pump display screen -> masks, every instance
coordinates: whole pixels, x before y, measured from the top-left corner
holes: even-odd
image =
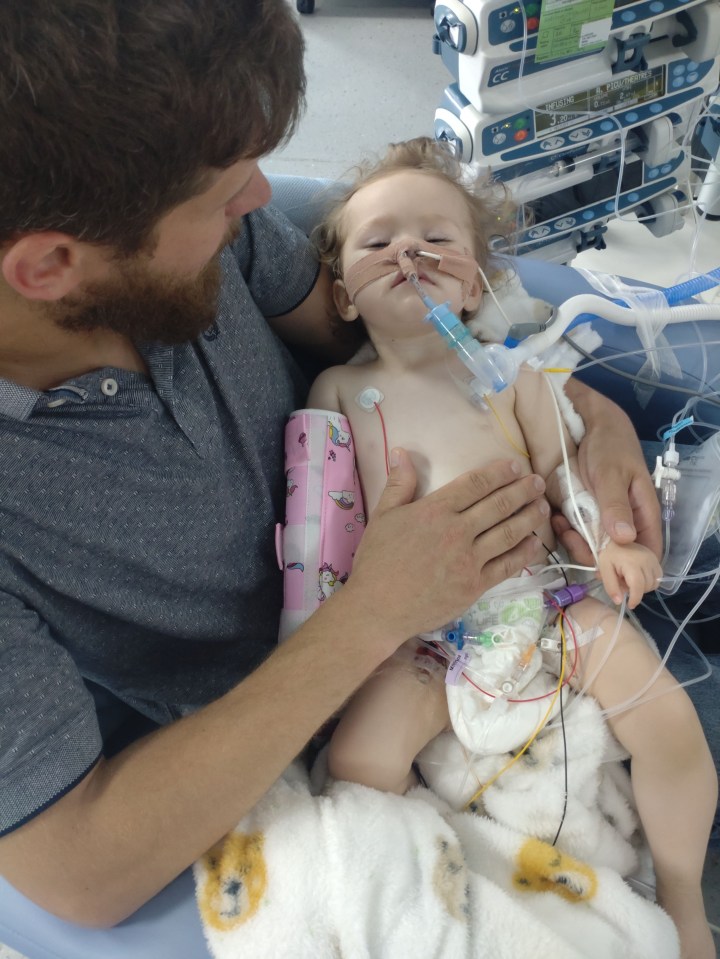
[[[535,117],[536,134],[541,134],[550,130],[557,130],[582,120],[584,115],[610,112],[657,99],[665,94],[665,69],[663,65],[649,70],[639,72],[581,92],[563,97],[540,105],[536,108]]]

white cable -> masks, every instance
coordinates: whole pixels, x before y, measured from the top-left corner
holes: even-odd
[[[566,443],[564,437],[564,425],[558,402],[548,374],[541,373],[552,398],[560,442],[563,461],[568,481],[568,490],[573,509],[574,516],[591,551],[596,564],[600,563],[596,544],[583,519],[572,488],[572,477]]]
[[[711,592],[720,577],[720,567],[719,565],[707,589],[692,608],[680,625],[660,662],[656,671],[641,689],[631,697],[623,702],[603,711],[603,716],[613,716],[633,706],[654,684],[664,668],[671,653],[689,621]],[[687,640],[694,646],[705,666],[705,671],[702,675],[678,684],[682,687],[694,684],[709,677],[712,672],[712,668],[706,658],[690,639],[686,636]],[[642,701],[646,702],[673,691],[669,689],[658,692]],[[661,597],[657,597],[668,613],[670,613]]]
[[[597,572],[596,568],[573,564],[555,563],[557,564],[548,564],[545,569],[572,570],[577,570],[585,572]]]
[[[491,297],[495,305],[502,316],[505,320],[508,326],[508,330],[512,326],[512,322],[507,315],[504,310],[481,267],[478,264],[478,271],[483,281],[484,287]]]
[[[667,344],[651,347],[637,349],[615,353],[609,356],[588,360],[583,360],[578,366],[576,371],[584,370],[599,364],[609,365],[614,360],[667,349],[673,350],[698,347],[698,343],[694,341],[680,344]],[[720,340],[705,341],[706,346],[720,345]],[[720,390],[712,390],[707,392],[708,396],[720,395]],[[697,393],[697,400],[701,402],[707,396],[703,393]],[[713,383],[719,376],[715,376],[708,382]],[[699,379],[692,374],[687,374],[694,379]],[[658,382],[658,388],[662,388],[663,384]],[[633,374],[626,374],[634,379]]]

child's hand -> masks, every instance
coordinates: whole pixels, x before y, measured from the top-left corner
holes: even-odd
[[[601,551],[599,555],[598,569],[606,592],[615,604],[620,604],[625,593],[629,594],[628,606],[631,610],[638,605],[645,593],[655,589],[662,572],[659,562],[651,550],[637,543],[621,545],[611,541]]]

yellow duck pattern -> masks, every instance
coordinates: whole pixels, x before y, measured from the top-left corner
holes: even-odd
[[[523,843],[517,855],[517,870],[512,879],[514,888],[520,891],[537,892],[551,891],[572,902],[588,901],[596,895],[598,883],[596,874],[590,866],[577,860],[545,842],[531,837]]]
[[[264,834],[260,832],[249,834],[233,832],[208,851],[203,858],[205,870],[202,887],[198,892],[199,907],[205,923],[218,931],[229,931],[241,925],[256,913],[267,891],[267,869],[264,853]]]

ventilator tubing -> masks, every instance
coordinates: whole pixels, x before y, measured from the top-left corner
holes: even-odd
[[[541,354],[557,341],[576,318],[581,314],[597,316],[620,325],[637,326],[637,317],[635,311],[593,294],[582,294],[569,299],[560,306],[552,323],[542,332],[529,336],[511,351],[516,363],[516,370],[523,363]],[[707,319],[720,319],[720,305],[694,304],[692,305],[668,307],[664,310],[653,311],[653,319],[659,323],[690,322]]]
[[[682,283],[666,289],[662,291],[666,299],[668,304],[672,306],[700,293],[712,288],[720,284],[720,266],[718,268],[705,274],[690,279]]]

